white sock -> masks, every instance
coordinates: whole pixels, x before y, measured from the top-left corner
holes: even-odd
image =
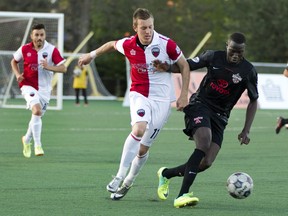
[[[30,122],[29,122],[27,131],[25,135],[25,141],[24,139],[25,143],[30,143],[32,138],[32,134],[31,123],[31,119]]]
[[[116,176],[124,179],[128,171],[133,159],[134,159],[137,154],[139,150],[141,137],[137,137],[130,133],[126,139],[125,143],[124,144],[121,159],[118,171]]]
[[[148,158],[149,154],[149,152],[146,153],[146,154],[140,157],[138,154],[133,160],[131,166],[131,168],[128,175],[127,176],[124,181],[124,184],[128,186],[131,186],[140,172],[140,171],[146,162]]]
[[[39,146],[43,145],[41,143],[41,137],[42,125],[42,121],[41,116],[33,115],[33,113],[31,118],[30,125],[32,131],[34,142],[34,146],[37,147],[35,146]]]

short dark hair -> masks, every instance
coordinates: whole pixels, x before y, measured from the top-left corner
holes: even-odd
[[[45,28],[44,24],[38,23],[35,24],[34,23],[31,29],[31,31],[36,30],[34,29],[38,30],[43,29],[45,30]]]
[[[246,42],[246,39],[244,34],[239,32],[236,32],[234,33],[229,36],[229,40],[231,40],[239,44],[242,44]]]
[[[143,8],[139,8],[135,10],[133,14],[133,26],[136,26],[137,24],[137,20],[139,19],[146,20],[150,18],[154,18],[152,14],[148,9]]]

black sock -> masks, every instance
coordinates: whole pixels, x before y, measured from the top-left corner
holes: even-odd
[[[194,181],[198,172],[199,166],[200,163],[203,157],[205,157],[205,153],[201,150],[197,149],[195,149],[191,156],[186,164],[186,166],[184,176],[182,183],[181,189],[178,196],[179,197],[186,193],[188,193],[190,188]]]
[[[166,169],[163,170],[162,175],[162,176],[167,178],[168,179],[173,178],[171,177],[180,176],[178,177],[184,176],[186,166],[186,162],[185,164],[183,164],[177,167]]]

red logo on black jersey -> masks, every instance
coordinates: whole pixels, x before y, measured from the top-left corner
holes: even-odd
[[[229,83],[225,80],[217,80],[217,83],[219,87],[223,88],[227,88],[228,84]]]
[[[157,47],[153,47],[152,49],[152,53],[154,57],[157,57],[160,53],[160,49]]]
[[[139,109],[137,112],[137,114],[141,117],[143,117],[145,114],[145,110],[143,109]]]
[[[210,85],[211,88],[221,94],[226,95],[230,94],[229,90],[225,89],[228,87],[228,82],[225,80],[217,80],[217,83],[211,82]]]

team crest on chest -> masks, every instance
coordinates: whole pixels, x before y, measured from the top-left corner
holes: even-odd
[[[156,57],[158,57],[159,53],[160,55],[160,51],[159,47],[153,47],[151,51],[153,56]]]
[[[234,84],[236,84],[240,82],[241,80],[242,82],[242,78],[239,74],[238,72],[237,74],[233,74],[232,76],[232,80]]]

